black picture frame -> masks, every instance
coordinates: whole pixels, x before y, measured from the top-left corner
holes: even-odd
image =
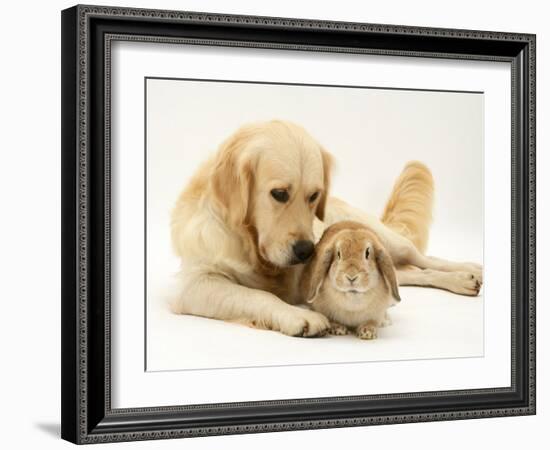
[[[535,414],[535,35],[525,34],[245,16],[77,5],[62,12],[62,399],[62,437],[76,444],[352,426]],[[112,409],[110,397],[110,181],[110,44],[115,40],[132,40],[154,42],[192,42],[197,44],[302,50],[494,61],[508,61],[511,65],[512,137],[511,208],[512,240],[512,293],[511,386],[485,389],[269,401],[260,402],[125,409]]]

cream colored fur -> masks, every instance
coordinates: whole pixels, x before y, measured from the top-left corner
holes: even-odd
[[[395,231],[411,240],[423,254],[428,246],[429,229],[432,219],[433,195],[434,186],[431,172],[425,165],[417,161],[410,161],[405,167],[395,183],[392,193],[387,203],[381,218],[382,222]]]
[[[238,130],[221,144],[216,154],[201,166],[179,196],[172,213],[171,227],[173,248],[181,260],[181,289],[172,304],[173,312],[247,323],[252,326],[279,331],[292,336],[316,336],[324,334],[331,326],[325,315],[295,305],[304,302],[298,286],[304,265],[293,264],[292,246],[298,240],[317,240],[326,226],[341,220],[355,220],[364,223],[374,231],[397,265],[412,265],[439,273],[459,271],[474,275],[475,281],[481,283],[481,266],[469,263],[456,263],[424,256],[408,237],[428,235],[425,221],[415,227],[408,210],[409,197],[400,189],[392,196],[394,204],[388,208],[389,226],[377,218],[329,196],[331,163],[331,155],[300,126],[282,120],[247,125]],[[470,295],[478,294],[463,277],[448,278],[430,273],[429,278],[431,285]],[[403,277],[398,270],[399,283],[426,284],[428,275],[421,269]],[[286,189],[290,195],[287,203],[281,204],[274,200],[270,192],[274,189]],[[396,224],[406,224],[407,232],[400,228]],[[405,175],[401,186],[409,183]]]

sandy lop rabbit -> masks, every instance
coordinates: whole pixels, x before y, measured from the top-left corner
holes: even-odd
[[[330,334],[346,335],[351,327],[357,336],[362,339],[373,339],[377,337],[377,328],[390,324],[387,309],[400,301],[395,270],[390,256],[373,231],[358,222],[342,221],[327,228],[316,247],[314,256],[305,268],[301,281],[302,297],[317,311],[328,317],[331,322]]]

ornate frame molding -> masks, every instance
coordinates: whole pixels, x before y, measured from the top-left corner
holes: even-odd
[[[63,12],[63,224],[63,378],[72,381],[63,387],[62,436],[76,443],[89,443],[321,428],[535,414],[535,69],[535,35],[524,34],[295,19],[91,6],[77,6]],[[110,394],[110,87],[111,43],[116,40],[226,46],[420,57],[505,61],[512,63],[512,196],[517,198],[512,207],[512,283],[513,301],[512,384],[511,388],[299,400],[116,410],[111,409]],[[169,414],[183,414],[187,411],[200,409],[206,416],[209,409],[251,406],[264,407],[280,407],[313,404],[321,405],[354,400],[373,401],[396,399],[413,402],[426,397],[467,397],[472,401],[477,396],[517,394],[521,387],[521,398],[505,407],[474,407],[470,410],[454,409],[385,414],[368,414],[352,417],[283,420],[260,423],[242,423],[207,426],[168,426]],[[210,29],[229,30],[233,25],[246,30],[251,36],[262,30],[269,32],[271,36],[315,30],[335,34],[343,39],[350,34],[376,40],[376,46],[345,46],[326,43],[283,42],[209,37],[177,37],[92,29],[100,19],[124,24],[131,20],[145,28],[153,21],[172,27],[196,26]],[[102,405],[91,403],[89,395],[99,388],[90,379],[90,367],[98,365],[88,351],[103,342],[104,365],[100,371],[104,374]],[[92,291],[97,295],[96,277],[101,269],[104,275],[100,296],[104,299],[102,323],[92,320]],[[104,122],[98,134],[91,111],[99,93],[102,100]],[[92,145],[96,149],[99,141],[104,150],[99,169],[91,163]],[[91,234],[100,230],[103,249],[99,255],[93,254]],[[500,42],[493,53],[482,52],[482,42]],[[451,53],[440,50],[442,40],[456,42]],[[104,70],[103,93],[97,92],[97,75]],[[394,48],[386,48],[384,42],[391,38]],[[424,38],[432,45],[417,44]],[[405,48],[395,48],[399,41]],[[517,335],[526,340],[518,343]]]

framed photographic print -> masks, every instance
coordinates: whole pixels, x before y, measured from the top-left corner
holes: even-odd
[[[62,11],[62,437],[75,444],[535,414],[535,35],[91,6],[76,6]]]

